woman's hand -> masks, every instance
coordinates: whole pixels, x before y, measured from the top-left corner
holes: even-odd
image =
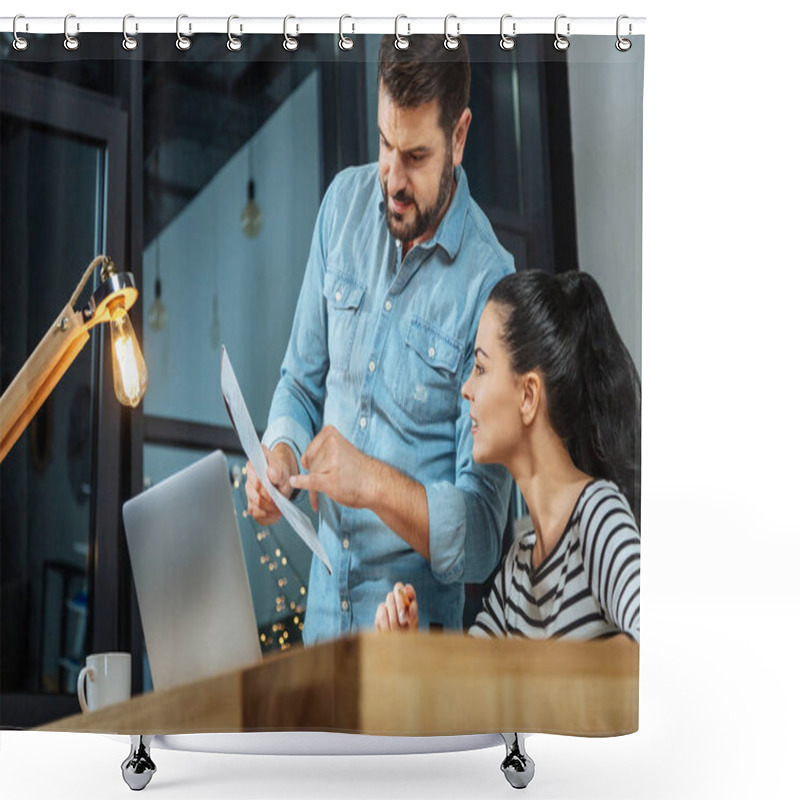
[[[392,592],[388,593],[385,602],[381,603],[376,611],[375,626],[378,632],[405,630],[417,630],[419,623],[418,608],[415,589],[411,584],[404,584],[397,582]]]

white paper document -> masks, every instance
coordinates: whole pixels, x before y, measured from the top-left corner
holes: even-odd
[[[221,384],[223,398],[234,429],[247,457],[255,469],[258,477],[267,490],[270,496],[287,521],[309,547],[323,562],[329,574],[332,573],[330,562],[322,544],[309,518],[298,508],[275,488],[267,476],[267,461],[244,400],[237,380],[225,348],[223,344],[222,351]]]

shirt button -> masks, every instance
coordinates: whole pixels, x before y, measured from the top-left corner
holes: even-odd
[[[341,607],[343,611],[347,611],[349,606],[348,602],[345,598],[341,603]]]
[[[360,421],[359,422],[361,428],[363,429],[366,427],[367,421],[365,417],[361,417]]]
[[[370,372],[374,372],[376,367],[375,362],[373,361],[369,363],[369,370]]]
[[[342,295],[341,291],[337,291],[335,295],[336,302],[337,301],[341,301],[342,297]]]
[[[391,301],[387,300],[384,305],[384,307],[386,311],[390,311],[392,307],[392,305]]]
[[[349,549],[349,540],[348,538],[344,538],[342,543],[343,547],[345,550]]]
[[[435,354],[435,349],[432,347],[430,347],[428,351],[428,353],[429,357],[433,358]]]

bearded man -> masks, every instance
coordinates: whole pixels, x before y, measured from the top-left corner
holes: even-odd
[[[499,561],[510,492],[510,478],[502,468],[473,463],[468,405],[459,393],[473,366],[473,347],[479,318],[490,291],[501,277],[513,271],[513,258],[499,245],[489,222],[470,194],[462,160],[472,115],[469,106],[470,64],[465,40],[455,52],[444,48],[440,37],[416,35],[406,51],[395,49],[393,35],[382,39],[378,73],[378,120],[380,155],[378,163],[344,170],[333,179],[321,204],[289,342],[262,443],[269,464],[268,477],[287,498],[307,489],[313,509],[319,511],[319,535],[334,568],[331,576],[316,555],[312,561],[303,633],[305,645],[374,627],[375,609],[398,581],[414,584],[422,611],[418,626],[461,630],[465,582],[483,582]],[[261,525],[274,524],[281,515],[248,463],[247,495],[250,515]]]

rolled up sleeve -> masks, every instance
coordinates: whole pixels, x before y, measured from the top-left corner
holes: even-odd
[[[468,401],[462,400],[456,426],[456,474],[454,483],[442,481],[425,484],[429,518],[429,543],[432,571],[436,579],[444,583],[456,581],[479,583],[487,579],[498,563],[501,555],[503,534],[507,523],[512,479],[507,470],[499,465],[476,464],[472,458],[472,438]],[[472,368],[472,358],[468,358],[462,376],[462,386]]]
[[[503,468],[495,468],[484,478],[482,491],[466,490],[445,481],[425,485],[429,517],[431,569],[436,579],[445,584],[456,581],[471,582],[482,582],[488,578],[500,559],[503,534],[507,520],[511,483],[510,475]]]
[[[285,443],[293,450],[299,470],[303,471],[300,462],[302,454],[307,448],[311,440],[310,434],[303,426],[290,416],[283,416],[272,421],[269,425],[262,438],[262,443],[272,450],[278,443]]]

